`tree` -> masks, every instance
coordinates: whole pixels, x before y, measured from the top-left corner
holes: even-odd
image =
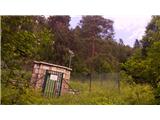
[[[158,16],[152,16],[152,20],[151,21],[146,28],[146,33],[141,42],[142,42],[142,49],[139,49],[124,65],[123,63],[123,67],[127,73],[127,74],[131,75],[136,83],[147,83],[151,84],[153,88],[155,88],[159,87],[160,79],[159,80],[160,76],[160,67],[159,69],[160,63],[160,40],[160,35],[159,31],[160,25],[160,17]]]
[[[68,52],[70,48],[72,51],[72,47],[74,47],[74,44],[73,37],[69,28],[70,17],[68,16],[50,16],[48,19],[48,23],[54,34],[55,40],[54,48],[55,50],[54,60],[53,62],[57,64],[64,65],[68,66],[69,59],[69,55]]]
[[[37,42],[36,55],[35,59],[44,61],[49,62],[51,62],[52,64],[54,57],[55,52],[54,50],[54,46],[55,40],[54,33],[52,31],[49,27],[47,19],[43,16],[35,16],[33,17],[36,22],[36,24],[34,26],[34,32],[36,36]]]
[[[142,55],[145,56],[147,55],[146,50],[147,52],[147,48],[151,46],[154,42],[159,41],[160,41],[160,16],[152,16],[152,18],[150,22],[149,23],[146,28],[145,35],[142,40],[141,42],[142,44]]]
[[[29,60],[33,59],[38,60],[46,60],[51,59],[50,56],[46,56],[52,54],[52,55],[53,57],[53,52],[52,47],[54,42],[53,35],[49,29],[47,24],[46,19],[44,16],[3,16],[2,19],[2,35],[3,33],[2,40],[2,61],[9,67],[13,66],[14,67],[15,65],[20,67],[21,66],[20,62],[21,62],[23,67],[25,61],[27,65],[27,62],[30,62]],[[50,52],[51,54],[47,54],[45,53]],[[31,65],[30,63],[28,64]]]
[[[135,50],[136,48],[140,48],[140,41],[139,43],[138,39],[136,39],[134,45]]]
[[[32,17],[28,16],[27,17],[13,16],[3,16],[2,19],[2,43],[1,41],[2,49],[2,61],[9,67],[11,67],[17,65],[16,63],[24,62],[23,61],[24,59],[33,57],[34,49],[35,51],[34,47],[36,46],[36,38],[34,33],[33,32],[33,26],[35,23],[35,22]]]
[[[150,22],[149,23],[146,28],[145,35],[142,40],[142,43],[147,42],[149,43],[147,44],[151,45],[153,42],[160,41],[160,16],[152,16],[152,18]]]
[[[113,40],[113,36],[111,37],[105,38],[102,36],[100,36],[103,29],[107,29],[108,28],[100,27],[99,27],[106,19],[100,16],[83,16],[83,17],[79,25],[73,29],[74,39],[75,43],[74,45],[75,47],[74,52],[76,56],[73,59],[73,69],[76,71],[91,71],[91,65],[93,65],[92,67],[93,71],[97,71],[96,72],[103,67],[103,70],[100,70],[101,72],[114,71],[120,70],[119,65],[120,62],[125,62],[128,57],[131,56],[132,52],[132,49],[128,46],[118,44],[117,42]],[[84,68],[85,67],[87,69],[81,69],[81,65],[82,63]],[[108,65],[111,66],[107,68],[111,68],[110,70],[106,70]],[[98,58],[98,56],[103,56],[103,58],[102,57]],[[96,23],[94,25],[94,19]],[[92,34],[94,33],[94,29],[96,34]],[[104,59],[103,61],[99,60],[101,59]],[[104,22],[107,24],[110,24],[108,23]],[[102,28],[99,30],[97,29]],[[110,29],[114,30],[111,28],[110,28]],[[108,35],[107,33],[106,36]],[[94,43],[94,47],[93,45]],[[95,63],[96,61],[96,65]],[[104,63],[104,67],[103,65]]]
[[[48,29],[44,24],[43,26],[36,20],[36,16],[3,16],[2,19],[2,41],[1,45],[2,51],[2,64],[3,62],[2,69],[3,74],[2,79],[2,85],[7,86],[11,84],[12,86],[16,85],[15,89],[23,89],[22,85],[26,86],[27,83],[29,86],[29,82],[30,78],[25,79],[28,73],[28,69],[30,72],[32,68],[32,64],[33,60],[44,60],[48,59],[48,52],[46,55],[46,49],[51,47],[50,46],[52,45],[51,42],[53,39],[53,37]],[[43,49],[44,53],[45,51],[45,54],[41,54]]]
[[[88,66],[89,66],[91,71],[93,71],[93,65],[92,67],[93,61],[95,59],[93,59],[97,52],[97,47],[98,49],[97,44],[98,44],[97,41],[102,40],[112,40],[113,38],[114,33],[113,26],[113,21],[109,19],[106,19],[101,16],[83,16],[81,22],[80,20],[81,34],[81,38],[85,40],[86,40],[86,45],[85,43],[86,49],[86,53],[89,53],[85,55],[88,57],[86,58],[87,60],[86,59]]]
[[[124,45],[124,43],[122,39],[120,37],[119,42],[119,44],[122,45]]]
[[[87,37],[92,37],[90,36],[98,37],[106,39],[112,39],[114,34],[113,23],[113,21],[109,19],[106,19],[101,16],[83,16],[81,22],[80,20],[80,25],[82,29],[82,36]]]
[[[108,61],[107,58],[105,56],[98,54],[100,55],[95,56],[94,58],[93,65],[94,63],[94,68],[95,72],[100,73],[111,73],[113,70],[112,65],[109,61],[108,63],[109,59]]]
[[[146,60],[149,67],[148,68],[148,73],[147,71],[148,75],[147,78],[149,79],[150,77],[150,81],[153,87],[157,88],[158,86],[160,87],[159,85],[160,81],[160,41],[158,42],[154,42],[148,50],[147,53],[147,58]]]
[[[160,83],[160,65],[160,42],[156,42],[148,49],[147,50],[147,57],[145,59],[141,57],[140,51],[136,51],[138,52],[133,56],[125,63],[123,67],[125,68],[126,73],[132,76],[134,80],[134,82],[139,83],[147,83],[151,84],[154,88],[157,88],[159,83]]]

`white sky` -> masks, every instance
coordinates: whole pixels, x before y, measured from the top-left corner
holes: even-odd
[[[151,16],[147,15],[149,16],[144,15],[146,16],[135,15],[131,16],[126,15],[128,16],[121,15],[123,16],[103,16],[106,18],[110,19],[114,21],[115,38],[115,39],[119,40],[119,38],[122,38],[124,42],[125,45],[128,45],[133,46],[135,41],[135,39],[141,39],[144,34],[145,30],[145,28],[150,20],[151,20]],[[74,27],[80,22],[78,21],[82,18],[79,16],[71,16],[71,23],[70,21],[71,27],[75,28]]]

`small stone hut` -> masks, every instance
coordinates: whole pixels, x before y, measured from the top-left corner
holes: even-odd
[[[60,96],[60,95],[65,93],[67,92],[69,88],[69,84],[70,74],[72,69],[67,67],[54,64],[44,62],[40,61],[34,61],[33,69],[32,73],[31,84],[35,89],[42,89],[42,92],[47,94],[49,95],[53,94],[50,92],[53,92],[54,96],[56,95]],[[58,90],[58,94],[57,92]]]

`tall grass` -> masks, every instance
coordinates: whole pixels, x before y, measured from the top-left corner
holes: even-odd
[[[100,83],[96,81],[92,82],[92,88],[90,93],[89,90],[89,86],[87,82],[85,83],[78,82],[76,81],[72,81],[71,84],[74,88],[79,90],[81,92],[77,95],[65,95],[58,99],[60,100],[64,99],[64,101],[67,97],[68,101],[67,103],[64,102],[64,104],[87,104],[90,105],[90,104],[109,105],[116,104],[114,105],[129,104],[154,104],[154,96],[152,88],[148,85],[141,85],[133,84],[131,85],[124,82],[121,82],[121,86],[119,91],[115,85],[114,87],[114,83],[110,82],[108,82],[101,84]],[[58,103],[61,104],[61,103],[62,102]]]
[[[19,90],[13,88],[12,86],[6,87],[2,87],[2,94],[1,101],[2,99],[2,104],[37,104],[66,105],[132,105],[155,104],[154,96],[152,88],[148,85],[133,84],[129,84],[121,81],[119,90],[116,85],[113,81],[103,81],[103,83],[95,80],[93,81],[92,82],[91,92],[89,92],[89,81],[82,81],[84,82],[77,80],[70,80],[70,85],[75,89],[79,91],[78,94],[65,94],[59,97],[50,98],[46,98],[42,96],[41,91],[34,91],[32,88],[24,89],[22,94],[18,94],[23,90],[17,89]]]

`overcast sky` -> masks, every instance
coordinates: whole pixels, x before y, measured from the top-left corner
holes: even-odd
[[[145,30],[145,28],[150,20],[151,20],[151,16],[103,16],[106,18],[110,19],[114,21],[115,38],[115,39],[119,40],[119,38],[123,39],[125,45],[128,45],[133,46],[134,44],[135,39],[139,39],[140,40],[144,34]],[[78,24],[80,19],[81,19],[81,16],[71,16],[71,21],[70,23],[73,28]]]

